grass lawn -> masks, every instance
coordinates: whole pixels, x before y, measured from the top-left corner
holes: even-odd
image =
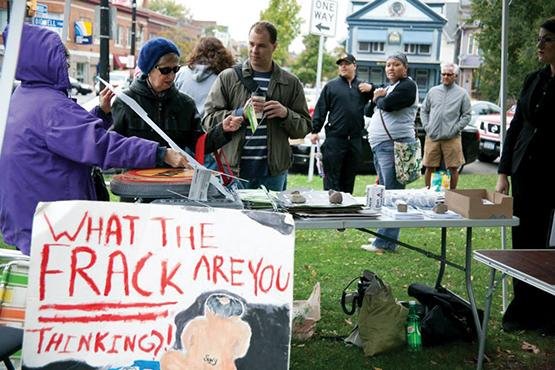
[[[476,343],[457,342],[431,348],[425,348],[419,353],[411,353],[404,348],[367,359],[359,348],[344,345],[338,338],[348,335],[356,322],[356,316],[348,316],[343,313],[339,303],[342,291],[346,284],[365,269],[373,271],[392,287],[394,295],[400,300],[408,300],[406,291],[409,284],[416,282],[434,285],[439,264],[417,253],[401,248],[394,254],[376,255],[360,249],[361,245],[367,243],[368,235],[352,230],[341,232],[334,230],[298,230],[296,236],[294,298],[306,300],[316,282],[320,282],[322,291],[321,302],[322,319],[318,322],[316,335],[307,342],[293,342],[291,352],[291,370],[328,369],[333,370],[364,369],[474,369],[477,347]],[[505,333],[501,330],[501,287],[495,291],[486,350],[489,361],[485,365],[485,369],[555,369],[555,338],[527,332]],[[402,229],[401,240],[424,247],[439,254],[440,229]],[[500,244],[500,228],[473,228],[473,249],[497,248]],[[464,264],[465,229],[449,229],[447,247],[450,258],[460,264]],[[473,286],[479,308],[484,306],[489,269],[476,262],[473,265]],[[484,188],[493,189],[496,179],[494,175],[463,175],[459,179],[459,188]],[[464,274],[460,271],[447,267],[443,285],[465,297]],[[304,175],[289,175],[288,188],[307,188],[322,189],[322,181],[317,177],[309,184]],[[363,196],[365,186],[375,182],[375,176],[358,176],[354,195]],[[539,353],[527,352],[520,347],[526,342],[539,348]],[[416,188],[423,187],[423,178],[410,186]]]

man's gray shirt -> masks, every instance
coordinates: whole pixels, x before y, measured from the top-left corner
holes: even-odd
[[[471,117],[471,105],[469,96],[465,89],[464,89],[454,83],[448,87],[442,84],[430,89],[422,105],[420,115],[422,124],[428,137],[434,141],[455,138],[470,121]]]

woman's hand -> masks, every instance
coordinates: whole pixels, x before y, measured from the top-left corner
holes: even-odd
[[[168,148],[164,157],[164,162],[170,166],[173,167],[188,168],[192,168],[188,161],[186,157],[184,156],[179,152],[173,149],[169,148]]]
[[[106,87],[100,92],[99,97],[99,106],[102,111],[107,114],[111,112],[111,101],[115,94],[110,90]]]
[[[510,186],[507,175],[503,174],[499,174],[495,190],[500,193],[507,195],[508,195],[510,187]]]
[[[374,90],[373,99],[374,103],[376,102],[377,98],[381,97],[386,95],[387,91],[387,89],[385,88],[379,88]]]
[[[240,128],[242,123],[244,119],[242,116],[234,116],[230,115],[225,118],[222,124],[224,132],[232,132],[236,131]]]

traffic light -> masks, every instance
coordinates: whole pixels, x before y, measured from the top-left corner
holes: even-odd
[[[34,17],[36,16],[37,6],[37,0],[30,0],[26,1],[26,16],[29,17]]]

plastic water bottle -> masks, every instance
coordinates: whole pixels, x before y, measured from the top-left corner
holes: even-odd
[[[415,301],[409,301],[409,311],[407,319],[406,328],[407,344],[408,342],[409,351],[414,352],[420,351],[422,347],[422,343],[420,327],[420,319],[418,315]]]

